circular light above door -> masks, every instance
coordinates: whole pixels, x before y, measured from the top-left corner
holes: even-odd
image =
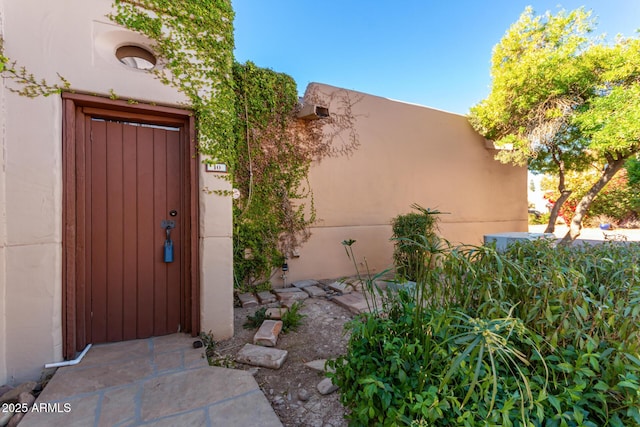
[[[131,45],[125,45],[120,47],[116,50],[115,54],[119,61],[128,67],[141,70],[150,70],[154,68],[157,61],[155,55],[148,50],[139,46]]]

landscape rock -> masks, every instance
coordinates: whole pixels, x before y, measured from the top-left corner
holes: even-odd
[[[285,350],[249,344],[247,344],[237,353],[236,360],[241,363],[273,369],[279,369],[283,364],[287,358],[288,352]]]
[[[277,296],[278,300],[280,301],[282,306],[290,307],[294,303],[309,298],[309,294],[305,292],[296,289],[296,292],[278,293]]]
[[[338,292],[345,294],[348,294],[354,291],[353,287],[349,284],[345,282],[340,281],[336,281],[328,285],[329,289]]]
[[[311,393],[308,390],[304,389],[300,389],[297,396],[300,401],[304,402],[308,401],[311,397]]]
[[[30,381],[21,384],[3,394],[0,398],[0,403],[4,403],[11,402],[15,403],[18,402],[19,395],[24,392],[32,392],[37,385],[36,381]]]
[[[35,398],[33,394],[29,392],[24,392],[19,394],[18,401],[19,403],[24,404],[28,406],[32,406],[35,401]]]
[[[313,285],[305,287],[301,289],[311,297],[320,297],[325,296],[328,294],[323,289],[317,286]]]
[[[318,392],[323,395],[327,395],[332,393],[336,391],[339,387],[333,384],[330,378],[324,378],[317,386]]]
[[[238,297],[243,308],[249,308],[256,307],[259,305],[258,301],[253,294],[249,293],[242,293],[244,294],[239,294]]]
[[[31,407],[35,401],[35,397],[31,393],[27,392],[20,393],[20,394],[18,399],[19,403],[26,405],[27,407]],[[6,427],[16,427],[26,414],[25,412],[17,412],[11,419],[8,423]]]
[[[256,381],[263,387],[264,393],[275,409],[284,426],[322,427],[327,423],[337,427],[347,427],[348,421],[344,418],[348,410],[341,404],[339,393],[334,393],[324,396],[317,391],[318,384],[325,376],[323,372],[305,366],[305,362],[323,359],[319,364],[320,369],[324,364],[324,359],[331,359],[346,352],[350,333],[344,329],[344,325],[352,316],[347,309],[339,306],[326,297],[305,299],[298,312],[304,316],[300,329],[285,334],[281,332],[276,347],[261,347],[262,351],[280,349],[289,351],[286,360],[279,369],[261,367],[255,376]],[[253,344],[253,339],[257,329],[244,329],[243,324],[247,322],[247,317],[254,314],[256,308],[244,309],[239,307],[235,309],[234,324],[236,333],[232,339],[218,343],[217,350],[223,354],[237,356],[239,351],[248,343]],[[298,393],[303,388],[311,394],[308,401],[300,400]],[[241,362],[239,356],[237,360],[237,369],[249,369],[255,367]],[[321,281],[323,287],[332,281]],[[267,309],[277,307],[269,305]]]
[[[276,302],[276,296],[272,293],[268,291],[262,291],[257,294],[257,297],[261,305],[262,304],[267,304],[271,303]]]
[[[315,286],[319,285],[319,282],[315,280],[300,280],[302,281],[297,281],[292,284],[295,287],[301,289],[311,286]]]
[[[396,282],[394,282],[390,280],[376,280],[375,282],[374,280],[374,285],[379,289],[383,291],[390,289],[391,284]]]
[[[0,412],[0,427],[5,427],[10,421],[14,415],[14,413],[12,412]]]
[[[253,343],[257,345],[260,345],[269,347],[273,347],[277,344],[278,336],[282,329],[283,322],[279,320],[264,320],[262,324],[254,336]]]
[[[358,280],[353,280],[347,281],[347,285],[352,289],[356,291],[362,291],[362,290],[365,286],[365,282],[364,284],[361,280],[357,279]]]
[[[301,290],[295,287],[289,287],[287,288],[279,288],[273,289],[273,291],[276,295],[280,296],[279,295],[291,293],[301,292]]]
[[[401,283],[391,282],[387,282],[388,284],[388,288],[392,291],[396,292],[402,289],[403,290],[407,291],[409,294],[413,294],[415,292],[416,282],[412,281],[406,281]]]
[[[273,308],[270,308],[265,311],[265,316],[272,319],[279,320],[283,317],[282,316],[289,310],[285,307],[277,307]]]
[[[327,369],[325,363],[326,365],[327,360],[325,359],[319,359],[317,360],[316,360],[305,363],[305,367],[306,366],[314,370],[321,372],[335,372],[335,369],[331,368]]]
[[[370,311],[365,298],[361,293],[349,293],[338,296],[333,297],[332,301],[343,307],[347,309],[354,314],[358,314]]]
[[[7,392],[13,389],[13,387],[7,384],[0,386],[0,397],[2,396]]]

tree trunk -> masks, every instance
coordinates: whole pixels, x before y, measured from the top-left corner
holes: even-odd
[[[544,232],[547,233],[553,233],[555,230],[555,225],[559,213],[562,206],[573,192],[571,190],[567,190],[565,184],[565,165],[560,152],[555,148],[552,152],[553,161],[558,165],[558,190],[561,195],[555,202],[550,213],[549,221]]]
[[[580,234],[584,217],[594,199],[604,187],[623,166],[628,156],[625,156],[609,162],[606,166],[601,176],[581,199],[577,206],[568,231],[559,244],[571,244]]]
[[[560,209],[569,197],[573,191],[564,189],[565,190],[560,190],[561,196],[556,200],[550,213],[549,221],[545,230],[544,233],[553,233],[555,229],[555,225]]]

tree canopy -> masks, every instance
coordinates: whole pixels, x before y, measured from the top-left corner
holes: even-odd
[[[559,210],[571,194],[572,189],[566,186],[565,176],[568,171],[578,171],[600,166],[598,176],[578,205],[565,241],[571,241],[579,235],[582,220],[595,196],[624,164],[627,159],[640,151],[640,39],[619,37],[613,42],[607,42],[603,36],[591,36],[596,24],[590,13],[581,8],[570,12],[561,11],[554,15],[549,12],[538,16],[528,7],[494,48],[491,66],[492,87],[489,96],[471,109],[470,120],[475,129],[498,146],[504,147],[496,157],[502,162],[528,166],[533,172],[557,174],[559,196],[552,211],[547,231],[552,231]]]

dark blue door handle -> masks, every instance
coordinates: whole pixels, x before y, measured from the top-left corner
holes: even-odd
[[[173,244],[170,234],[172,229],[175,228],[175,221],[171,220],[163,220],[161,223],[162,228],[164,228],[166,232],[166,239],[164,245],[164,263],[170,263],[174,261],[174,257]]]

